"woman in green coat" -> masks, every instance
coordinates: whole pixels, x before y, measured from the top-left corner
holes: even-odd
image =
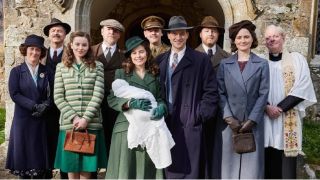
[[[127,134],[129,123],[123,112],[124,112],[130,109],[139,109],[145,111],[149,111],[151,108],[151,102],[146,99],[135,99],[133,98],[129,99],[117,97],[114,94],[112,89],[108,99],[109,106],[120,112],[114,125],[111,143],[110,152],[106,176],[107,179],[156,179],[163,178],[163,173],[162,169],[156,169],[145,149],[140,146],[136,148],[130,149],[128,147]],[[126,48],[127,50],[125,54],[127,59],[123,64],[123,69],[118,69],[115,73],[115,79],[122,79],[126,81],[131,85],[151,92],[158,102],[158,106],[153,110],[151,119],[156,120],[161,119],[166,113],[166,108],[164,103],[160,97],[160,87],[157,76],[159,72],[157,65],[152,63],[151,58],[151,52],[147,42],[136,36],[126,40]]]

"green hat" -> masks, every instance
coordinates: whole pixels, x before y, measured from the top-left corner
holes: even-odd
[[[138,36],[134,36],[130,38],[126,41],[125,46],[126,46],[126,50],[125,55],[127,57],[129,57],[130,54],[132,49],[136,48],[138,46],[144,42],[144,40]]]

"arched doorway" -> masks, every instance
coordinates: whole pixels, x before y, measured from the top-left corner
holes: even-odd
[[[104,19],[112,18],[120,21],[125,26],[126,30],[124,34],[119,41],[119,45],[122,49],[124,46],[125,39],[134,35],[139,35],[143,38],[143,32],[140,26],[141,21],[146,17],[150,15],[156,15],[162,17],[166,22],[166,26],[171,16],[177,15],[181,15],[185,17],[189,26],[198,26],[205,15],[212,15],[217,19],[221,26],[224,26],[225,22],[224,13],[220,4],[217,0],[200,0],[196,1],[192,0],[162,0],[158,1],[150,0],[143,1],[139,0],[133,0],[129,1],[123,0],[106,0],[102,1],[93,1],[91,6],[90,25],[90,31],[93,38],[93,42],[97,43],[102,41],[100,30],[99,22]],[[196,27],[192,32],[187,44],[194,48],[201,42]],[[219,39],[219,44],[223,46],[223,34]],[[167,43],[169,43],[164,32],[163,40]]]

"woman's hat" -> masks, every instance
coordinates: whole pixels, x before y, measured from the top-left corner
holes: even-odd
[[[194,28],[192,27],[188,27],[187,23],[183,16],[172,16],[169,21],[168,25],[168,29],[163,29],[167,31],[180,30],[186,30]]]
[[[51,24],[46,25],[43,30],[44,34],[47,36],[49,36],[49,31],[53,26],[57,26],[59,25],[63,27],[65,30],[67,35],[71,30],[71,28],[69,24],[65,23],[64,23],[58,19],[54,18],[53,18],[50,23]]]
[[[144,40],[138,36],[134,36],[130,38],[125,42],[126,49],[125,56],[128,57],[129,57],[130,54],[132,50],[133,49],[135,48],[144,42]]]
[[[241,29],[244,28],[250,31],[250,32],[254,32],[256,28],[256,27],[251,21],[247,20],[243,20],[239,22],[234,24],[233,25],[229,27],[229,38],[233,40],[237,37],[236,36]]]
[[[219,26],[219,24],[217,20],[215,18],[211,16],[205,16],[202,21],[200,25],[197,27],[201,30],[203,28],[217,28],[219,32],[220,33],[224,33],[224,31],[225,31],[223,27]]]
[[[32,34],[28,36],[27,36],[24,43],[20,44],[23,46],[28,46],[26,47],[33,46],[46,50],[44,49],[46,49],[44,45],[44,38],[40,36],[34,35],[36,34]]]

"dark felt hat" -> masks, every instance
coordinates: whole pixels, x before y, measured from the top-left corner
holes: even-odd
[[[43,30],[44,34],[47,36],[49,36],[49,32],[50,28],[54,27],[52,26],[57,26],[59,25],[63,27],[64,27],[64,28],[66,32],[67,35],[71,30],[71,29],[70,25],[59,20],[60,19],[53,18],[50,23],[51,24],[46,25]]]
[[[223,27],[219,26],[219,24],[217,20],[212,16],[205,16],[202,21],[200,25],[197,27],[201,30],[203,28],[217,28],[219,32],[220,33],[224,33],[224,31],[225,31]]]
[[[183,16],[172,16],[169,21],[168,25],[168,29],[163,29],[167,31],[182,30],[186,30],[194,28],[192,27],[188,27],[187,23]]]
[[[28,46],[26,47],[33,46],[43,49],[46,49],[44,45],[44,38],[40,36],[34,35],[36,34],[32,34],[28,36],[27,36],[24,43],[20,44],[23,46]]]
[[[130,38],[125,42],[126,49],[125,56],[128,57],[129,57],[130,54],[132,50],[133,49],[135,48],[144,42],[144,40],[138,36],[134,36]]]
[[[243,20],[239,22],[234,24],[233,25],[229,27],[229,38],[233,40],[237,37],[236,36],[241,29],[244,28],[250,31],[250,32],[254,32],[256,28],[256,27],[251,21],[247,20]]]

